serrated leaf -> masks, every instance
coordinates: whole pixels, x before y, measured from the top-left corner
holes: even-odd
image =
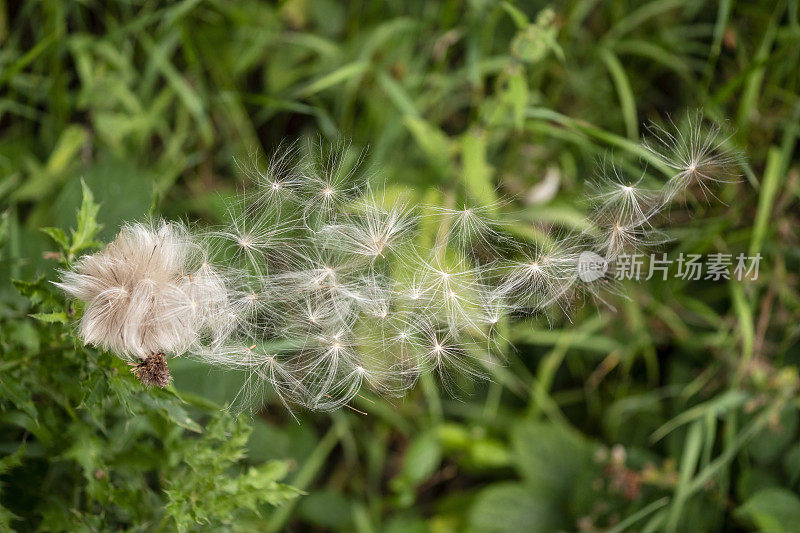
[[[69,238],[64,230],[60,228],[56,227],[44,227],[39,230],[52,238],[59,246],[63,251],[68,251],[70,247]]]
[[[53,307],[59,304],[60,300],[54,295],[52,285],[42,276],[35,280],[31,281],[12,279],[12,283],[21,295],[27,297],[33,306],[38,306]]]
[[[25,453],[26,449],[25,443],[22,443],[14,452],[4,457],[0,458],[0,474],[5,474],[14,468],[22,464],[22,459]],[[5,530],[12,531],[11,522],[19,517],[4,507],[0,505],[0,526]]]
[[[10,401],[15,407],[28,415],[32,421],[37,420],[38,412],[35,404],[32,399],[29,391],[24,388],[22,384],[16,381],[6,380],[0,380],[0,396],[4,401]]]
[[[89,248],[101,245],[94,239],[101,228],[97,221],[97,216],[99,209],[99,205],[95,202],[94,197],[91,191],[82,179],[82,188],[83,194],[82,203],[77,216],[77,228],[72,231],[72,242],[69,253],[73,256],[80,251]]]
[[[257,512],[260,505],[266,503],[277,505],[297,496],[300,491],[277,482],[286,475],[288,469],[285,462],[276,461],[250,468],[239,476],[222,475],[230,470],[230,466],[242,457],[250,429],[243,417],[234,420],[228,415],[220,413],[211,420],[201,438],[195,441],[187,453],[185,467],[171,477],[166,492],[168,499],[166,510],[174,521],[177,529],[182,530],[201,522],[209,522],[213,520],[229,520],[232,515],[246,508]]]
[[[170,395],[169,391],[152,389],[154,390],[144,391],[142,400],[147,404],[154,408],[161,410],[169,419],[177,425],[191,431],[198,433],[202,433],[202,427],[190,417],[187,411],[180,404],[181,400],[175,395],[171,394],[172,398],[164,397]]]

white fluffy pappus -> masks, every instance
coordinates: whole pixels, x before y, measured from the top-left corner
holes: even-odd
[[[178,223],[161,221],[153,224],[137,223],[124,226],[114,241],[101,252],[81,258],[71,270],[63,272],[59,288],[87,304],[80,322],[80,335],[85,342],[113,352],[131,361],[141,360],[153,354],[182,354],[190,349],[217,310],[225,306],[228,290],[224,280],[207,264],[202,261],[203,254],[186,227]],[[199,263],[198,268],[192,272],[191,265]]]

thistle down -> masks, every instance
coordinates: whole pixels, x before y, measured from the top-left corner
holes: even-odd
[[[346,160],[343,147],[317,148],[304,155],[290,149],[276,155],[266,168],[245,167],[255,183],[229,210],[228,222],[219,228],[199,229],[177,222],[130,223],[101,252],[82,257],[57,283],[68,294],[87,303],[79,325],[79,337],[126,360],[144,385],[166,386],[170,380],[167,357],[185,355],[215,366],[244,371],[247,377],[239,400],[252,404],[267,382],[285,404],[325,410],[344,406],[364,385],[382,394],[399,394],[413,386],[420,375],[434,371],[446,382],[452,371],[481,376],[502,358],[500,324],[509,317],[568,307],[588,294],[598,297],[611,281],[607,275],[587,282],[578,275],[580,255],[589,252],[608,260],[664,242],[656,217],[685,192],[709,196],[713,182],[728,181],[737,176],[737,158],[724,148],[718,129],[707,127],[697,115],[683,129],[654,127],[643,148],[672,176],[657,188],[645,188],[641,179],[629,179],[611,165],[601,172],[591,193],[590,230],[578,235],[548,236],[532,243],[512,239],[489,207],[467,203],[446,208],[414,205],[407,199],[370,188]],[[419,244],[422,227],[436,227],[434,243]]]

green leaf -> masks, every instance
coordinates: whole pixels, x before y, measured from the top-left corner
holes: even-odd
[[[22,443],[14,452],[0,459],[0,474],[4,474],[8,472],[12,469],[22,464],[22,459],[25,453],[26,449],[25,443]]]
[[[152,389],[145,391],[142,398],[143,402],[153,408],[161,410],[164,415],[177,425],[185,429],[198,433],[202,432],[202,427],[190,417],[188,413],[182,404],[182,400],[175,394],[167,389]]]
[[[469,431],[465,426],[452,422],[438,424],[436,431],[437,437],[443,448],[448,451],[463,451],[469,449],[472,439]]]
[[[514,124],[517,130],[522,130],[524,123],[525,113],[530,97],[529,87],[525,72],[523,68],[516,68],[511,73],[508,79],[506,88],[503,94],[503,98],[509,106],[511,110]]]
[[[746,448],[747,453],[760,463],[765,464],[770,464],[776,459],[781,456],[783,451],[792,443],[795,442],[799,420],[796,406],[788,406],[781,411],[776,424],[771,424],[767,427],[748,444]]]
[[[509,451],[505,445],[501,442],[493,439],[484,438],[472,441],[469,451],[469,459],[471,464],[479,468],[496,468],[505,467],[510,465],[510,456]]]
[[[56,146],[47,162],[46,169],[49,175],[58,175],[62,173],[73,159],[86,143],[88,139],[88,132],[83,126],[75,125],[71,125],[64,130]]]
[[[758,208],[753,226],[749,251],[749,255],[753,256],[763,250],[763,244],[767,234],[771,228],[769,222],[774,211],[773,206],[781,184],[787,178],[782,172],[782,164],[781,153],[777,147],[772,147],[768,150],[766,165],[759,195]]]
[[[390,486],[392,490],[398,497],[398,505],[402,507],[409,507],[414,503],[416,487],[431,477],[441,464],[442,448],[436,433],[432,430],[428,430],[417,436],[406,450],[401,470],[396,477],[391,480]]]
[[[589,459],[589,447],[581,435],[550,423],[530,421],[519,425],[512,431],[512,445],[515,455],[515,461],[520,474],[533,484],[545,487],[560,497],[567,497],[578,475]]]
[[[523,11],[518,8],[511,3],[505,0],[500,4],[503,8],[510,16],[518,28],[525,28],[529,24],[529,20]]]
[[[17,200],[31,200],[45,197],[61,183],[68,174],[66,171],[79,152],[88,141],[88,132],[83,126],[71,125],[63,130],[44,168],[36,168],[31,177],[19,188],[13,193],[13,198]]]
[[[62,251],[68,251],[70,247],[69,238],[66,233],[62,228],[54,227],[44,227],[39,229],[44,233],[49,236],[58,244]]]
[[[404,88],[391,76],[380,69],[377,73],[377,80],[383,90],[389,98],[395,105],[399,111],[408,116],[419,116],[419,113],[415,106],[414,102]]]
[[[433,166],[439,170],[441,174],[447,176],[453,174],[453,166],[452,157],[454,150],[454,142],[450,139],[438,128],[421,118],[416,116],[405,115],[404,122],[417,143]]]
[[[352,504],[343,494],[330,490],[322,490],[310,494],[302,499],[297,507],[301,516],[310,523],[328,530],[344,530],[352,520]]]
[[[620,109],[625,123],[626,131],[628,138],[632,140],[637,140],[639,136],[638,129],[638,119],[635,100],[634,93],[624,67],[618,57],[609,49],[602,47],[599,51],[599,55],[609,72],[616,88],[620,104]]]
[[[464,185],[469,196],[486,206],[493,205],[496,201],[496,196],[492,179],[493,170],[487,161],[487,135],[476,131],[471,131],[462,137],[461,142]]]
[[[14,468],[21,465],[26,449],[26,445],[23,443],[12,453],[0,459],[0,474],[5,474]],[[19,517],[4,507],[0,505],[0,526],[5,530],[12,531],[11,522]]]
[[[28,298],[32,305],[48,308],[52,308],[61,305],[62,301],[53,293],[53,285],[46,280],[44,276],[42,276],[33,281],[29,281],[13,279],[11,281],[20,294]]]
[[[750,398],[747,394],[738,390],[730,390],[704,403],[692,407],[683,411],[678,415],[661,426],[652,435],[651,442],[657,442],[679,427],[699,418],[710,416],[719,417],[737,408],[746,402]]]
[[[784,471],[787,475],[792,486],[796,485],[799,480],[800,482],[800,444],[796,444],[783,456],[783,461]]]
[[[277,482],[286,475],[288,469],[285,462],[274,461],[250,468],[243,474],[232,476],[226,474],[232,465],[242,458],[250,429],[243,417],[233,418],[225,413],[219,413],[207,426],[201,438],[195,441],[188,451],[186,464],[168,480],[169,488],[166,492],[168,499],[166,509],[178,530],[184,530],[202,522],[230,521],[233,515],[247,509],[255,512],[262,503],[278,505],[296,497],[299,491]]]
[[[9,234],[10,226],[10,210],[5,210],[0,216],[0,257],[3,256],[2,252]]]
[[[761,490],[749,499],[735,511],[739,517],[747,519],[756,525],[757,529],[765,533],[791,533],[800,531],[800,498],[795,494],[783,488],[774,487]]]
[[[520,28],[511,45],[511,51],[514,56],[524,63],[534,64],[542,60],[552,51],[559,59],[564,60],[564,53],[557,41],[558,28],[555,23],[555,12],[549,8],[545,8],[537,16],[536,22]]]
[[[298,95],[301,99],[315,94],[325,90],[354,77],[360,76],[369,66],[369,62],[365,61],[356,61],[345,65],[327,74],[305,86]]]
[[[66,323],[68,320],[67,314],[62,311],[60,312],[42,313],[38,313],[30,314],[31,317],[42,322],[49,323]]]
[[[29,391],[19,382],[12,381],[9,379],[0,380],[0,397],[5,401],[9,401],[18,409],[22,411],[29,416],[31,420],[37,420],[38,415],[38,411]]]
[[[441,446],[434,431],[428,431],[419,435],[411,444],[408,448],[405,455],[401,475],[403,479],[413,484],[421,482],[425,480],[438,468],[441,461]]]
[[[538,489],[519,483],[503,483],[493,485],[481,491],[477,496],[469,514],[470,531],[479,532],[505,532],[514,533],[522,531],[533,533],[549,533],[560,530],[564,525],[561,519],[562,515],[556,502]]]
[[[679,476],[667,521],[667,531],[671,532],[676,531],[680,519],[685,516],[684,509],[688,499],[691,494],[689,484],[696,469],[700,455],[703,442],[702,439],[702,421],[697,419],[689,428],[683,446],[683,451],[680,463]]]
[[[97,222],[97,216],[99,209],[99,205],[94,201],[94,197],[91,191],[82,180],[82,188],[83,194],[82,203],[78,213],[77,222],[77,227],[72,233],[72,244],[70,248],[70,253],[73,258],[75,254],[85,249],[98,246],[101,244],[94,240],[101,227]]]

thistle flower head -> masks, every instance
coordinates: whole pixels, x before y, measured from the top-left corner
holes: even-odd
[[[133,224],[123,227],[118,237],[101,252],[81,259],[72,270],[63,273],[61,282],[56,284],[71,295],[87,303],[80,325],[80,333],[86,343],[96,345],[130,359],[145,359],[153,354],[164,353],[180,354],[188,350],[205,324],[207,317],[203,311],[217,307],[227,298],[227,288],[212,273],[210,267],[194,273],[186,269],[196,246],[186,227],[176,223],[159,222],[154,224]]]

